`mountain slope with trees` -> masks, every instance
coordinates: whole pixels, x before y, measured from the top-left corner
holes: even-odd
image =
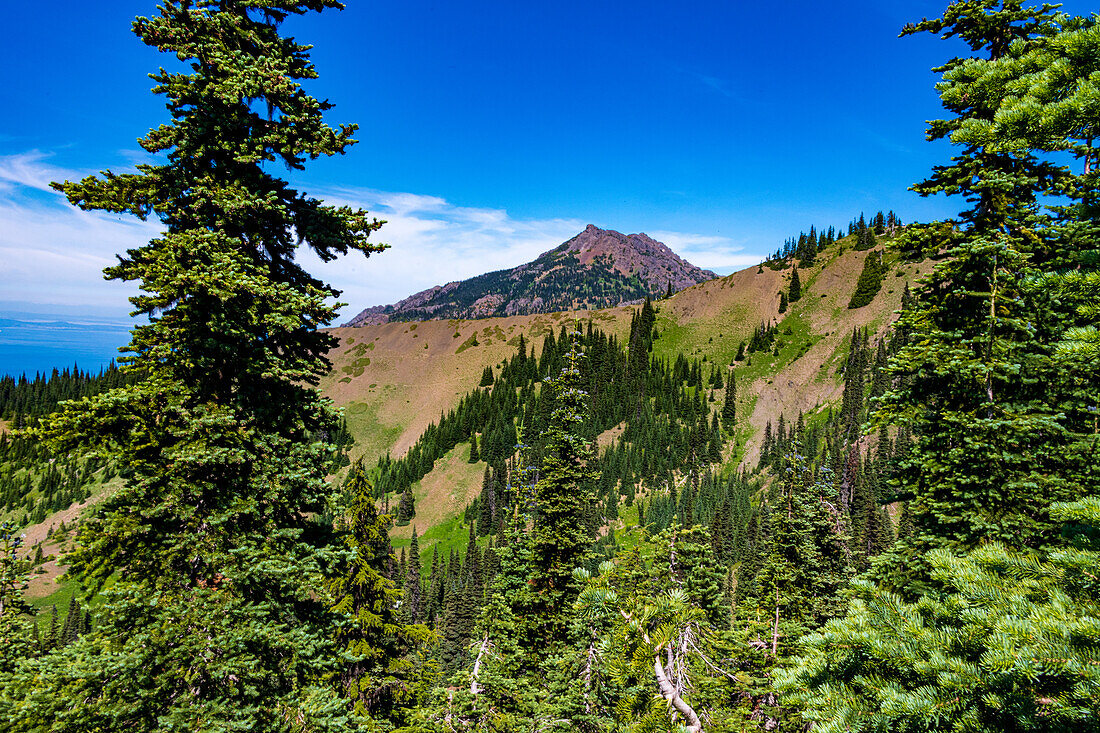
[[[903,293],[930,269],[930,262],[905,260],[893,249],[883,256],[887,273],[881,289],[864,308],[848,309],[867,253],[856,251],[859,227],[817,251],[813,265],[803,265],[793,251],[770,260],[767,266],[750,268],[691,287],[653,303],[656,312],[654,353],[674,362],[680,354],[700,359],[720,370],[736,368],[741,376],[740,401],[744,403],[746,458],[756,460],[765,424],[785,414],[816,411],[841,398],[844,351],[853,328],[870,328],[875,339],[881,337],[900,309]],[[331,353],[335,369],[321,381],[324,392],[346,410],[351,431],[359,442],[351,451],[372,461],[387,452],[400,457],[439,414],[455,407],[466,392],[483,379],[486,366],[499,375],[501,361],[514,355],[521,335],[528,345],[539,345],[548,334],[577,317],[622,340],[628,338],[634,306],[602,310],[465,320],[389,323],[332,330],[341,342]],[[777,332],[767,350],[757,348],[747,359],[745,352],[763,323]],[[788,291],[794,270],[799,271],[801,297],[780,314],[780,293]],[[881,242],[894,241],[884,229]]]
[[[492,272],[423,291],[392,305],[371,307],[361,312],[345,325],[356,326],[398,321],[417,321],[431,319],[473,319],[495,316],[525,315],[566,310],[607,308],[626,303],[640,303],[645,297],[659,297],[717,277],[713,272],[701,269],[684,260],[665,245],[642,233],[627,235],[589,225],[581,233],[530,262],[511,269]]]

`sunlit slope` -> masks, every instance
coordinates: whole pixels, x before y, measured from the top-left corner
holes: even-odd
[[[745,441],[742,456],[754,465],[765,424],[785,414],[790,418],[824,408],[841,397],[842,379],[838,370],[843,366],[851,334],[854,328],[869,328],[873,344],[896,318],[905,286],[914,287],[916,280],[931,269],[930,261],[918,264],[898,262],[892,253],[886,252],[887,271],[880,291],[868,305],[850,310],[848,305],[869,252],[834,247],[820,254],[814,267],[799,270],[803,293],[801,300],[789,305],[786,313],[779,314],[780,293],[789,290],[792,269],[752,268],[688,289],[662,302],[657,326],[662,334],[655,344],[655,352],[673,358],[679,353],[704,357],[709,361],[734,368],[738,383],[739,418],[745,426],[738,434]],[[778,326],[779,355],[761,351],[740,362],[734,362],[740,342],[747,342],[755,328],[774,321]]]
[[[427,426],[457,404],[463,395],[478,385],[485,365],[499,365],[502,360],[516,353],[521,336],[538,350],[551,328],[558,334],[563,326],[581,318],[585,324],[591,318],[603,331],[623,337],[628,333],[632,308],[619,308],[601,311],[531,315],[464,321],[397,322],[333,330],[340,339],[340,346],[330,354],[335,369],[321,383],[322,391],[346,411],[349,427],[357,441],[351,457],[364,457],[369,464],[388,451],[398,457],[412,445]]]
[[[765,423],[783,413],[793,418],[801,411],[809,413],[839,399],[842,384],[839,373],[853,328],[870,328],[873,342],[896,317],[904,287],[930,268],[930,264],[896,263],[891,253],[885,254],[888,268],[880,293],[866,307],[851,309],[847,307],[869,251],[852,251],[847,238],[819,255],[816,265],[799,271],[804,296],[779,315],[780,292],[788,289],[792,269],[751,268],[686,289],[658,303],[656,354],[674,359],[679,352],[733,369],[738,378],[741,456],[754,462]],[[397,456],[407,450],[427,426],[478,384],[485,365],[498,366],[503,359],[515,353],[521,335],[539,350],[545,334],[577,319],[586,324],[589,319],[605,331],[626,339],[633,307],[466,321],[400,322],[333,330],[342,343],[331,355],[335,368],[322,384],[323,391],[346,410],[350,428],[357,441],[353,457],[363,456],[369,464],[388,451]],[[779,328],[779,354],[758,352],[742,362],[733,362],[740,343],[748,341],[755,327],[775,321]]]

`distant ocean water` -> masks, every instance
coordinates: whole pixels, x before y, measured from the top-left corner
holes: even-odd
[[[31,379],[37,371],[49,375],[53,369],[73,368],[74,364],[84,371],[98,372],[120,356],[118,349],[129,342],[130,321],[97,317],[4,312],[0,310],[0,376],[8,375],[17,377],[25,373]]]

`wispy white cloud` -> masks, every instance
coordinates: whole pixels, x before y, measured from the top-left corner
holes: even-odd
[[[707,235],[670,231],[654,231],[648,233],[652,238],[664,243],[682,257],[700,267],[722,273],[726,273],[738,268],[758,264],[762,259],[759,254],[744,251],[744,246],[726,237],[715,235]]]
[[[529,219],[514,218],[502,209],[457,206],[437,196],[343,188],[316,192],[328,202],[364,208],[387,223],[371,237],[390,245],[389,249],[368,259],[354,254],[324,264],[312,253],[301,254],[303,264],[342,291],[341,300],[350,304],[342,316],[349,317],[364,307],[394,302],[420,290],[487,272],[517,266],[560,244],[583,229],[585,222],[569,218]]]
[[[121,314],[130,310],[126,298],[135,292],[134,286],[103,282],[102,269],[115,261],[114,254],[139,245],[157,234],[158,224],[99,212],[83,212],[69,205],[62,195],[49,188],[49,182],[78,178],[85,173],[53,165],[46,154],[36,150],[21,154],[0,157],[0,291],[3,301],[25,303],[28,307],[38,304],[66,305],[76,310],[86,306]]]
[[[512,216],[505,209],[458,206],[438,196],[343,187],[312,191],[330,203],[361,207],[387,222],[373,237],[391,248],[367,258],[355,253],[324,264],[307,249],[300,253],[302,265],[342,291],[341,300],[349,304],[340,315],[345,320],[366,306],[394,302],[425,288],[525,263],[580,232],[588,222],[570,218],[525,219]],[[103,282],[102,269],[115,261],[114,254],[140,245],[160,233],[159,223],[138,221],[132,217],[77,210],[49,188],[49,181],[75,179],[87,173],[55,165],[47,154],[35,151],[0,159],[0,301],[128,310],[126,297],[134,292],[133,286]],[[671,231],[648,232],[697,265],[715,270],[756,263],[760,258],[742,253],[740,246],[724,237]]]
[[[74,171],[55,166],[49,163],[50,154],[37,150],[32,150],[23,153],[0,157],[0,191],[12,193],[20,189],[30,189],[47,192],[52,191],[49,182],[63,180],[74,175]]]

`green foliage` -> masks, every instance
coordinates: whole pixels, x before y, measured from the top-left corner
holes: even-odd
[[[511,485],[519,431],[529,436],[533,460],[546,453],[549,422],[559,402],[555,393],[539,376],[558,373],[566,363],[573,339],[586,355],[579,363],[581,387],[586,394],[580,435],[591,441],[608,429],[623,425],[621,436],[601,455],[593,456],[588,466],[598,474],[593,500],[583,520],[591,533],[615,515],[624,494],[629,506],[645,478],[651,486],[669,487],[678,473],[700,469],[721,459],[725,435],[714,427],[705,387],[719,385],[723,376],[713,368],[708,379],[701,362],[678,355],[673,362],[652,356],[654,309],[643,304],[632,316],[631,334],[626,347],[591,324],[583,334],[551,333],[544,340],[540,354],[518,338],[516,355],[506,359],[491,389],[475,389],[427,429],[404,456],[396,460],[386,456],[379,461],[375,489],[378,498],[398,493],[424,477],[447,452],[467,439],[478,446],[477,457],[486,463],[491,482],[484,483],[474,508],[478,536],[492,535],[517,497]]]
[[[916,439],[915,451],[899,460],[896,493],[910,504],[916,533],[875,575],[900,587],[919,574],[919,557],[933,546],[966,550],[995,539],[1013,547],[1041,548],[1059,545],[1058,529],[1046,508],[1053,502],[1078,498],[1100,487],[1096,461],[1093,410],[1100,401],[1100,380],[1094,367],[1070,356],[1077,336],[1090,327],[1087,290],[1077,291],[1073,281],[1096,272],[1096,175],[1088,170],[1080,177],[1036,154],[1069,149],[1087,159],[1092,154],[1086,131],[1096,125],[1096,114],[1078,106],[1072,125],[1061,113],[1079,84],[1050,85],[1050,81],[1091,68],[1067,51],[1091,46],[1083,38],[1095,32],[1095,22],[1055,15],[1052,5],[1027,9],[1018,2],[954,2],[942,17],[906,29],[960,37],[982,57],[955,58],[941,68],[940,96],[952,117],[930,123],[929,137],[950,139],[960,150],[958,155],[915,188],[922,194],[964,195],[971,206],[956,221],[928,228],[949,259],[939,263],[900,320],[909,345],[901,349],[889,368],[898,386],[884,395],[877,420],[905,427]],[[1072,206],[1055,206],[1051,215],[1039,208],[1043,201],[1069,192]],[[1050,111],[1050,127],[1020,124]]]
[[[70,571],[92,591],[106,588],[93,633],[21,666],[7,692],[11,729],[249,729],[338,728],[346,723],[345,706],[331,680],[339,664],[332,632],[339,620],[321,589],[333,559],[331,529],[310,517],[324,515],[328,488],[324,480],[332,448],[314,436],[331,435],[338,427],[336,415],[311,387],[329,366],[323,355],[335,339],[319,329],[336,315],[326,298],[336,293],[295,264],[295,250],[304,243],[325,260],[352,250],[377,251],[366,237],[380,225],[361,211],[325,206],[269,174],[274,162],[299,170],[307,159],[340,153],[350,144],[353,126],[328,127],[321,118],[330,105],[308,96],[299,83],[316,77],[305,46],[279,35],[278,24],[289,16],[340,6],[331,0],[307,3],[164,3],[158,16],[136,20],[133,31],[146,43],[189,63],[185,71],[157,71],[154,92],[165,96],[171,120],[149,132],[140,144],[162,162],[139,165],[137,173],[111,173],[56,185],[76,206],[159,219],[165,234],[125,254],[105,273],[114,279],[138,282],[141,293],[130,300],[147,321],[134,327],[123,371],[143,379],[70,404],[40,431],[61,450],[96,450],[116,457],[127,481],[82,527]]]
[[[1099,469],[1095,460],[1100,237],[1095,182],[1097,23],[1005,1],[967,0],[915,28],[958,37],[990,57],[949,61],[939,90],[952,119],[932,123],[929,135],[961,145],[962,153],[916,189],[965,196],[971,208],[954,221],[902,228],[893,212],[849,224],[849,244],[869,252],[850,308],[873,300],[885,271],[879,236],[908,257],[944,257],[915,297],[906,290],[897,331],[873,345],[868,330],[852,331],[841,404],[765,426],[759,477],[714,469],[737,418],[734,376],[679,355],[665,361],[652,355],[656,312],[649,300],[634,314],[626,343],[600,332],[548,334],[540,355],[525,342],[399,459],[380,460],[373,484],[356,464],[344,488],[347,506],[334,506],[323,475],[345,464],[349,430],[311,388],[324,370],[333,291],[295,265],[295,247],[309,245],[326,258],[358,248],[378,225],[362,212],[326,207],[266,173],[274,161],[294,167],[350,145],[352,127],[328,128],[298,82],[315,76],[303,47],[276,32],[285,16],[338,5],[318,2],[166,4],[161,17],[134,25],[146,42],[194,61],[191,72],[156,74],[173,119],[142,142],[166,162],[59,186],[79,206],[160,218],[167,231],[107,272],[142,286],[134,305],[149,321],[137,327],[121,381],[93,389],[76,377],[0,386],[0,410],[39,415],[63,397],[81,398],[37,432],[51,444],[0,438],[0,498],[5,508],[46,512],[105,465],[93,452],[117,459],[126,483],[82,529],[71,575],[106,599],[92,628],[77,598],[62,621],[55,606],[44,631],[19,612],[22,572],[8,531],[0,568],[0,717],[14,730],[440,730],[721,731],[818,723],[822,730],[1075,730],[1100,715]],[[398,523],[415,516],[412,488],[445,453],[464,441],[486,466],[480,496],[448,525],[428,528],[428,538],[457,534],[422,568],[417,531],[398,564],[387,537],[391,496],[398,493]],[[597,262],[583,284],[559,267],[538,285],[553,298],[593,303],[646,288]],[[811,227],[768,260],[777,271],[812,265],[837,234]],[[735,357],[798,350],[806,334],[763,321]],[[1085,163],[1081,176],[1038,159],[1038,152],[1067,152]],[[878,438],[860,446],[869,403],[878,406]],[[594,438],[617,425],[623,432],[601,455]],[[780,308],[804,294],[795,268]],[[901,500],[897,546],[885,503]],[[350,369],[362,369],[370,345],[358,345]],[[872,573],[846,592],[849,575],[870,566]],[[470,286],[501,285],[500,272]],[[457,349],[479,346],[474,332]]]
[[[470,456],[468,460],[470,464],[478,463],[481,459],[478,447],[477,434],[473,433],[470,438]]]
[[[405,488],[400,497],[397,514],[396,523],[399,526],[407,525],[415,515],[415,500],[412,491],[411,485]]]
[[[113,362],[95,375],[77,368],[60,370],[54,369],[50,375],[36,374],[33,379],[28,379],[25,375],[18,378],[7,376],[0,377],[0,417],[11,422],[14,428],[19,429],[28,426],[28,419],[53,413],[61,402],[91,396],[136,380],[136,375],[132,372],[124,375]]]
[[[796,302],[802,298],[802,288],[797,267],[792,270],[791,280],[789,286],[788,301],[792,303]]]
[[[963,150],[915,190],[965,195],[971,206],[958,220],[919,228],[904,249],[914,254],[948,254],[904,309],[899,328],[904,344],[889,367],[896,387],[884,394],[878,417],[914,434],[913,448],[900,452],[895,490],[905,502],[899,527],[900,547],[876,563],[869,579],[856,583],[849,613],[803,641],[804,653],[780,679],[789,701],[804,707],[803,715],[824,731],[1065,731],[1091,728],[1100,712],[1100,596],[1095,570],[1100,563],[1100,483],[1096,461],[1095,406],[1100,400],[1100,376],[1077,357],[1089,353],[1095,292],[1087,284],[1097,267],[1096,178],[1089,165],[1098,115],[1081,101],[1096,90],[1091,78],[1097,48],[1096,21],[1056,15],[1055,6],[1025,7],[1017,1],[967,0],[952,3],[941,18],[923,21],[905,32],[927,31],[963,39],[981,57],[953,59],[940,69],[945,79],[937,88],[952,118],[931,123],[930,139],[949,138]],[[1035,155],[1069,149],[1086,163],[1080,177]],[[1042,198],[1068,194],[1073,204],[1040,209]]]
[[[27,583],[26,564],[19,558],[19,551],[23,544],[23,537],[15,535],[15,526],[4,521],[0,526],[0,623],[29,610],[22,596]]]
[[[902,730],[940,731],[1085,730],[1100,716],[1100,598],[1094,570],[1100,565],[1100,553],[1081,549],[1057,551],[1043,560],[992,543],[960,558],[940,549],[929,555],[932,577],[944,590],[910,603],[865,581],[855,584],[855,599],[847,616],[828,623],[822,632],[803,639],[804,653],[780,679],[792,702],[804,706],[803,716],[824,732]],[[1064,510],[1067,516],[1081,517],[1072,510]]]
[[[736,424],[736,405],[737,393],[736,382],[732,370],[727,378],[722,410],[721,415],[722,426],[728,433],[732,433]]]
[[[393,559],[387,533],[392,517],[378,514],[370,486],[361,463],[356,463],[349,474],[343,490],[351,497],[349,509],[342,519],[343,541],[348,554],[331,586],[334,610],[347,617],[337,637],[343,649],[344,666],[339,675],[342,691],[353,702],[356,713],[371,715],[372,719],[401,720],[416,701],[416,677],[422,673],[412,657],[417,647],[425,644],[431,635],[426,626],[405,624],[397,608],[402,592],[386,574]]]
[[[841,610],[840,592],[851,575],[840,507],[836,489],[826,476],[815,482],[798,447],[785,458],[781,482],[767,499],[767,524],[758,528],[752,551],[754,557],[747,563],[754,568],[753,576],[738,575],[738,585],[745,583],[745,589],[739,592],[738,616],[747,630],[767,639],[775,655],[783,640],[784,649],[802,634],[815,628]]]
[[[881,288],[886,269],[883,259],[883,253],[880,249],[867,254],[863,268],[857,282],[855,291],[848,305],[849,309],[862,307],[870,303],[878,293]]]
[[[579,577],[589,582],[575,601],[579,618],[592,635],[584,678],[586,708],[594,697],[613,714],[615,722],[629,731],[701,731],[703,716],[715,722],[728,718],[735,706],[738,678],[720,666],[732,651],[721,632],[726,620],[721,605],[720,573],[714,573],[714,559],[699,550],[710,544],[702,529],[674,527],[656,541],[654,567],[648,572],[636,552],[602,564],[596,577],[580,572]]]
[[[531,583],[548,642],[562,634],[561,609],[566,608],[578,590],[572,572],[585,563],[585,555],[593,539],[584,521],[597,475],[588,464],[594,454],[592,445],[580,430],[587,404],[581,384],[581,372],[577,363],[583,358],[574,341],[560,375],[546,383],[557,399],[547,432],[540,479],[535,488],[536,510],[532,540]]]
[[[854,248],[855,251],[864,251],[872,249],[878,245],[878,241],[873,230],[868,227],[863,227],[856,233],[856,242]]]

